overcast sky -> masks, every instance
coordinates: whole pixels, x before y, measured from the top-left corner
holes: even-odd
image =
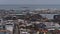
[[[60,0],[0,0],[0,4],[60,4]]]

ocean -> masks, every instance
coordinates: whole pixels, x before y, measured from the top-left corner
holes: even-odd
[[[60,5],[0,5],[0,9],[20,9],[18,10],[25,9],[31,9],[29,10],[40,8],[40,9],[45,8],[55,8],[60,9]]]

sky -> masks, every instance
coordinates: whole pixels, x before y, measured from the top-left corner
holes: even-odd
[[[60,4],[60,0],[0,0],[0,4]]]

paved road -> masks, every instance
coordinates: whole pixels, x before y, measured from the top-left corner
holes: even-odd
[[[15,25],[13,34],[20,34],[19,31],[19,26],[17,25]]]

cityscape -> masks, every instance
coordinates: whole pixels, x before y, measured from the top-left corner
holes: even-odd
[[[19,14],[19,11],[17,14],[16,12],[20,10],[0,10],[0,32],[3,33],[4,32],[6,34],[60,34],[60,13],[59,15],[60,11],[60,10],[54,9],[50,10],[52,9],[39,9],[41,10],[37,9],[34,10],[30,11],[32,10],[28,10],[24,9],[26,10],[21,10]]]

